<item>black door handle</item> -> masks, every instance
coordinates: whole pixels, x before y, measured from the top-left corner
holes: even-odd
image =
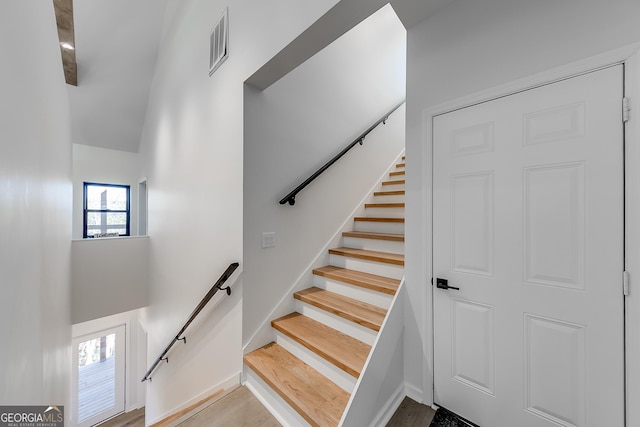
[[[449,286],[448,284],[448,280],[447,279],[437,278],[436,280],[436,284],[437,288],[442,289],[447,289],[460,290],[460,288],[458,287]]]

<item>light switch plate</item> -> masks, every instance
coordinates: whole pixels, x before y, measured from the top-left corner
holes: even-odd
[[[262,235],[262,248],[266,248],[275,247],[275,232],[264,232]]]

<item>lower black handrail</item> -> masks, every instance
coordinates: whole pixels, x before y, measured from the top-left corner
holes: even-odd
[[[283,204],[287,203],[292,206],[295,204],[296,195],[309,184],[350,150],[357,144],[362,145],[366,136],[381,123],[386,124],[386,121],[390,115],[398,109],[406,101],[402,101],[371,126],[357,138],[324,165],[298,186],[278,202],[279,204]]]
[[[223,288],[222,286],[238,267],[239,263],[235,262],[230,265],[199,303],[191,314],[188,320],[172,340],[154,362],[140,382],[148,381],[147,380],[151,381],[151,375],[160,362],[164,360],[168,363],[168,359],[167,354],[174,344],[178,341],[183,341],[186,345],[186,337],[181,337],[191,323],[219,290],[225,290],[228,296],[231,294],[231,288],[228,286]]]

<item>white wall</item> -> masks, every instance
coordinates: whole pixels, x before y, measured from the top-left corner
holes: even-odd
[[[73,183],[73,230],[72,255],[72,294],[71,317],[74,324],[116,314],[143,307],[148,304],[149,246],[147,238],[132,238],[82,239],[83,231],[83,183],[87,182],[126,185],[130,185],[130,236],[138,236],[138,190],[141,179],[139,155],[135,153],[96,147],[80,144],[72,144]]]
[[[174,0],[168,2],[160,50],[140,146],[140,154],[149,195],[150,291],[150,306],[148,310],[149,363],[156,357],[211,285],[232,261],[239,261],[242,270],[243,165],[243,81],[334,4],[335,0],[300,2],[292,0],[268,1]],[[171,362],[160,366],[147,388],[147,421],[155,421],[222,384],[235,375],[238,381],[242,366],[242,286],[238,286],[231,297],[223,300],[193,328],[188,344],[180,346],[170,358]],[[229,8],[230,56],[211,78],[208,74],[209,33],[227,5]]]
[[[73,235],[73,239],[82,239],[83,233],[83,183],[87,182],[126,185],[130,185],[130,232],[132,236],[138,235],[138,185],[143,178],[140,174],[139,154],[135,153],[102,148],[79,144],[73,144]]]
[[[404,148],[404,107],[393,115],[387,125],[382,125],[369,135],[363,146],[356,146],[298,195],[294,206],[277,204],[280,200],[404,98],[405,76],[406,32],[390,6],[386,6],[263,92],[247,86],[245,91],[244,186],[244,254],[243,343],[247,343],[272,310],[335,234]],[[275,232],[276,247],[262,249],[262,232]]]
[[[13,41],[3,47],[4,60],[0,70],[0,233],[0,332],[3,342],[0,346],[0,403],[5,404],[42,405],[67,405],[69,397],[70,349],[70,296],[69,292],[71,221],[71,151],[68,100],[64,81],[52,2],[30,1],[7,1],[0,16],[0,38]]]
[[[107,238],[76,240],[72,242],[72,267],[71,286],[72,294],[71,319],[73,324],[84,322],[148,306],[149,268],[148,262],[149,252],[149,237],[117,237]]]
[[[405,354],[406,379],[409,387],[423,391],[424,402],[432,402],[431,377],[432,367],[422,363],[428,359],[429,332],[431,328],[429,270],[426,260],[430,259],[429,199],[430,154],[425,146],[426,137],[423,133],[422,115],[425,110],[450,100],[635,42],[640,41],[640,1],[614,0],[607,2],[596,0],[537,1],[515,0],[478,0],[473,2],[457,1],[422,23],[409,29],[407,79],[407,205],[406,278],[409,297],[407,301],[407,336]]]

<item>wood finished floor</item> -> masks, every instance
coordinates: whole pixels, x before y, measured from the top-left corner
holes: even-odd
[[[103,423],[98,426],[102,427],[144,427],[145,423],[145,412],[144,408],[141,408],[121,415]]]
[[[435,410],[425,405],[420,404],[409,398],[405,396],[405,398],[387,425],[387,427],[399,427],[403,426],[414,427],[424,427],[429,426],[435,414]]]
[[[261,404],[246,387],[240,387],[207,407],[187,420],[179,424],[179,427],[253,427],[257,426],[266,427],[279,427],[280,425],[277,421]],[[409,399],[405,398],[387,425],[387,427],[425,427],[430,425],[435,413],[433,409]],[[100,425],[100,427],[144,427],[144,409],[139,409],[115,418]]]

